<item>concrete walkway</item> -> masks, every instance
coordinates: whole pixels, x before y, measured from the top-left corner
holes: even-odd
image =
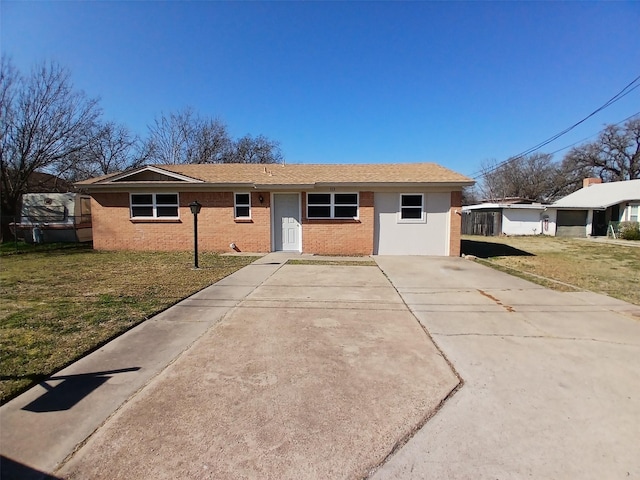
[[[489,479],[552,478],[613,479],[640,478],[640,308],[608,297],[591,293],[565,293],[555,292],[463,259],[378,257],[377,262],[464,380],[465,384],[417,434],[374,475],[373,479]]]

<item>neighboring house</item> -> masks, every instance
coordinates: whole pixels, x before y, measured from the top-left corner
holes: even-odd
[[[193,242],[193,218],[188,205],[197,200],[202,206],[198,219],[199,248],[211,251],[226,251],[234,243],[237,250],[251,252],[290,251],[318,254],[349,255],[460,255],[461,189],[474,183],[471,179],[435,164],[421,164],[317,165],[202,164],[150,166],[81,182],[77,185],[91,195],[94,245],[95,249],[168,250],[189,250]]]
[[[583,181],[583,188],[549,205],[532,203],[528,204],[512,203],[487,203],[463,207],[462,234],[489,235],[530,235],[541,234],[568,237],[606,236],[610,224],[622,221],[639,221],[640,199],[640,180],[603,183],[597,178],[588,178]]]
[[[554,224],[556,236],[580,237],[593,236],[606,236],[610,222],[639,221],[640,191],[640,179],[634,180],[605,183],[601,183],[600,179],[584,179],[583,188],[553,203],[550,208],[555,213]]]
[[[462,234],[493,236],[506,235],[525,235],[550,234],[550,215],[547,211],[548,205],[537,203],[510,203],[499,202],[495,203],[485,203],[463,207]]]

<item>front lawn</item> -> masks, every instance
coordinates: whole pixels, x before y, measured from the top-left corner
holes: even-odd
[[[72,248],[5,255],[15,249],[8,248],[0,258],[0,401],[4,402],[116,336],[155,314],[254,261],[257,257],[243,256],[223,256],[207,253],[200,253],[200,270],[193,270],[193,258],[191,253],[99,252],[84,248]]]
[[[562,290],[576,290],[570,287],[602,293],[640,306],[640,247],[597,242],[584,239],[573,239],[542,236],[496,237],[470,236],[464,235],[462,243],[462,253],[476,256],[488,265],[522,276],[527,279],[551,288]],[[550,282],[538,277],[544,277],[557,282]]]

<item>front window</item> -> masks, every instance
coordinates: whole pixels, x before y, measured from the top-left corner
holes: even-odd
[[[130,199],[130,203],[131,207],[130,212],[132,218],[179,218],[178,209],[179,205],[178,198],[178,194],[174,193],[169,194],[165,193],[147,193],[143,194],[131,194]]]
[[[234,212],[235,218],[251,218],[250,209],[250,193],[236,193],[234,201]]]
[[[348,219],[354,219],[358,218],[358,193],[307,193],[307,218]]]
[[[640,217],[639,213],[640,207],[640,205],[629,205],[629,221],[632,222],[638,222]]]
[[[425,221],[426,219],[424,207],[424,194],[400,194],[400,210],[399,219],[401,223],[420,223]]]

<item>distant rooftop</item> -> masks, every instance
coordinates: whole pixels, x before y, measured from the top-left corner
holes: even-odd
[[[536,202],[534,200],[522,197],[503,197],[501,198],[493,198],[483,199],[481,203],[505,204],[532,204]]]
[[[602,209],[627,201],[640,201],[640,179],[633,180],[596,184],[592,184],[560,199],[551,205],[552,207],[567,208]]]

